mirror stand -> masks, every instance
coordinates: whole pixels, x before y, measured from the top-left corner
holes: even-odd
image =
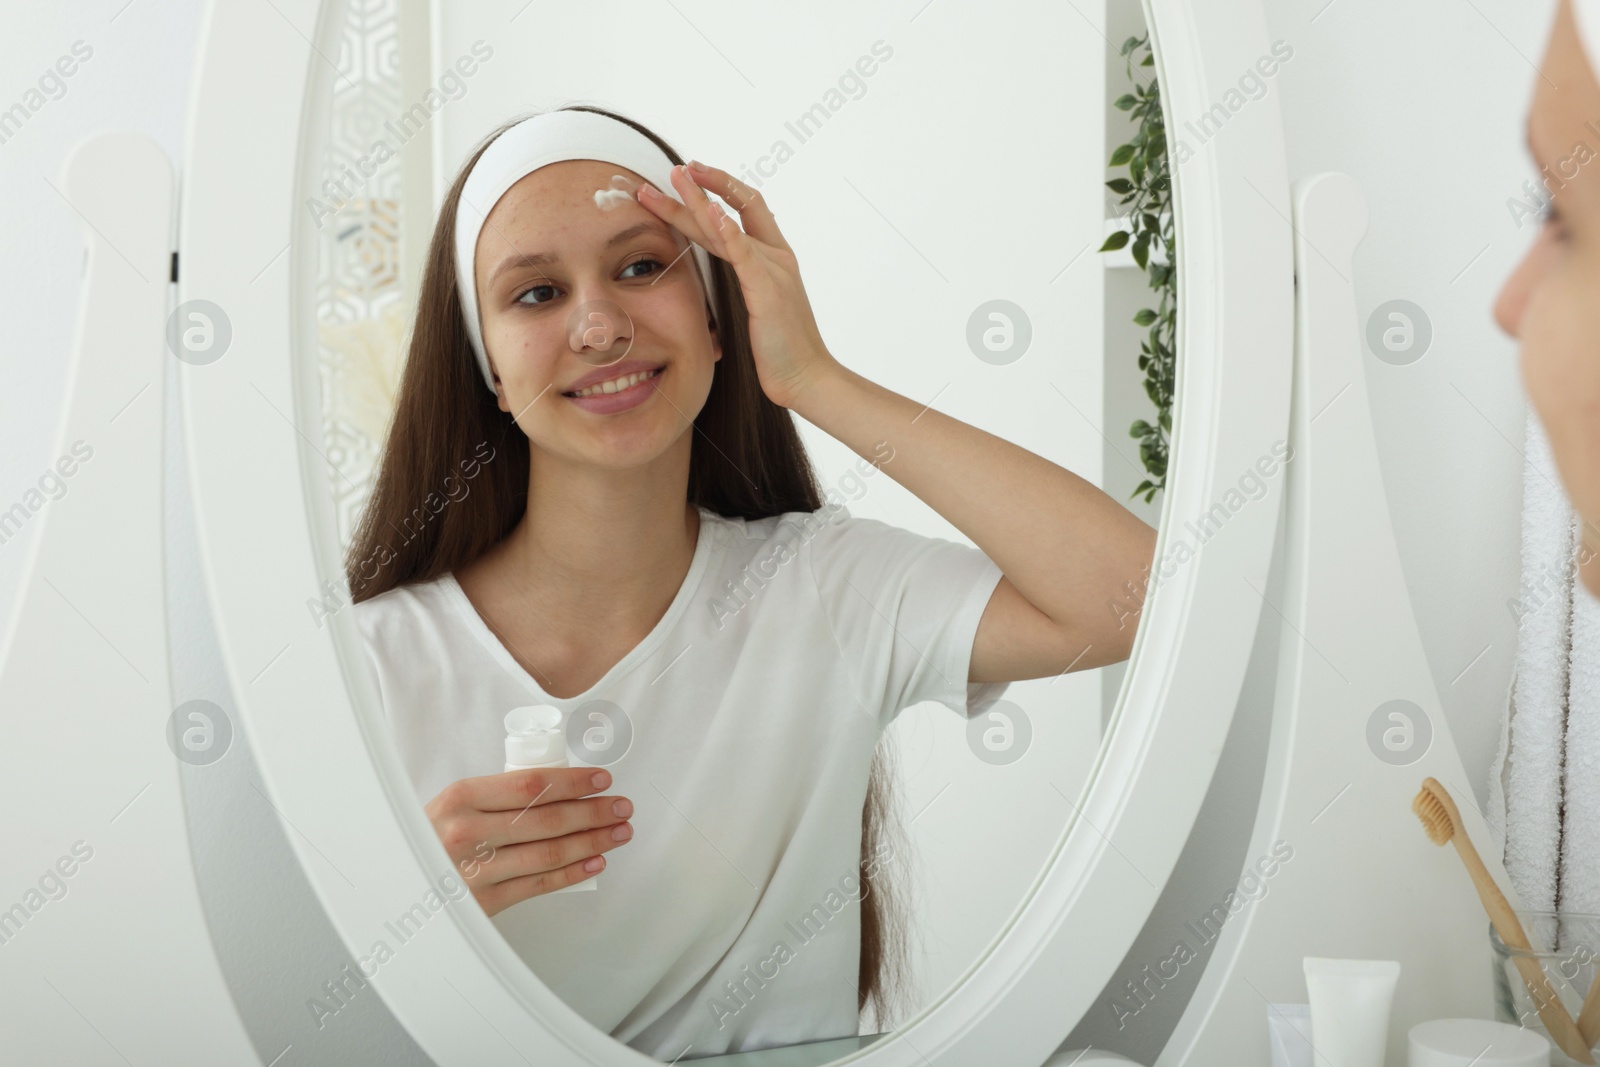
[[[53,467],[66,489],[39,505],[31,521],[40,525],[8,641],[0,653],[0,709],[7,731],[0,753],[0,798],[13,819],[6,825],[8,896],[0,913],[0,993],[6,1005],[5,1059],[11,1062],[100,1064],[185,1061],[203,1047],[208,1057],[236,1064],[255,1059],[213,950],[193,869],[178,762],[169,746],[183,734],[171,702],[163,560],[163,462],[169,363],[164,343],[170,286],[174,184],[172,165],[155,141],[142,135],[110,131],[86,139],[67,156],[57,190],[83,224],[87,250],[69,383]],[[182,1025],[152,1025],[151,1020],[171,1020],[176,1004],[184,1004]]]
[[[1408,1030],[1419,1021],[1487,1015],[1491,996],[1485,913],[1453,850],[1429,842],[1410,806],[1425,776],[1449,789],[1474,841],[1492,841],[1452,739],[1425,658],[1396,549],[1373,434],[1353,286],[1352,255],[1367,226],[1367,204],[1357,183],[1344,173],[1323,173],[1298,181],[1294,189],[1296,293],[1295,373],[1286,500],[1284,602],[1264,614],[1263,625],[1281,626],[1278,679],[1265,781],[1247,863],[1288,845],[1294,857],[1271,876],[1268,892],[1225,924],[1209,965],[1157,1065],[1228,1062],[1243,1048],[1264,1048],[1267,1004],[1304,1002],[1304,955],[1399,960],[1403,974],[1389,1029],[1388,1063],[1404,1062]],[[1513,890],[1495,848],[1479,848],[1486,865],[1509,896]]]

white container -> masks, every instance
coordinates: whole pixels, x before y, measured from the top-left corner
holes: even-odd
[[[551,705],[535,705],[515,708],[505,715],[505,772],[540,767],[570,767],[564,735],[561,728],[563,717],[561,710]],[[574,891],[588,891],[597,889],[599,873],[543,895]]]
[[[1307,957],[1302,960],[1308,990],[1317,1062],[1332,1067],[1384,1067],[1388,1026],[1394,991],[1401,967],[1398,961]]]
[[[1528,1029],[1497,1021],[1461,1018],[1433,1020],[1417,1024],[1409,1032],[1408,1067],[1549,1067],[1551,1060],[1551,1045],[1545,1037]]]
[[[1314,1062],[1314,1045],[1309,1004],[1286,1003],[1269,1003],[1267,1011],[1268,1026],[1271,1050],[1271,1067],[1321,1067]]]

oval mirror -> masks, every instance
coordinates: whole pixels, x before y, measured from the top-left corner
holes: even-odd
[[[239,708],[281,813],[321,811],[316,839],[290,838],[350,956],[412,1037],[439,1062],[543,1056],[554,1062],[680,1062],[785,1046],[797,1062],[960,1063],[963,1049],[1047,1056],[1097,995],[1159,893],[1206,787],[1243,675],[1276,524],[1287,406],[1288,234],[1276,106],[1240,111],[1222,135],[1194,145],[1162,116],[1203,113],[1219,76],[1266,51],[1258,13],[1121,2],[1087,16],[1034,4],[900,11],[869,4],[758,13],[726,7],[306,3],[284,5],[305,39],[212,9],[185,192],[182,299],[210,299],[230,318],[230,351],[181,370],[205,560]],[[763,291],[714,253],[710,306],[689,238],[632,199],[638,170],[575,156],[525,174],[489,204],[473,254],[484,344],[500,380],[492,393],[461,326],[451,235],[464,167],[516,119],[573,108],[647,133],[733,177],[721,200],[755,188],[794,254],[825,351],[807,350],[815,388],[783,392],[775,330],[749,318]],[[505,743],[508,712],[553,707],[553,749]],[[237,64],[254,33],[254,53],[276,48],[288,72],[246,94]],[[605,788],[537,769],[538,757],[608,772]],[[241,260],[281,238],[286,264],[249,279]],[[272,407],[294,414],[295,436],[251,432]],[[221,121],[248,98],[253,142]],[[1051,1019],[1032,1015],[1021,985],[1049,992]],[[581,861],[600,852],[604,870],[572,880]],[[279,210],[236,214],[240,194]],[[747,242],[778,232],[742,217]],[[266,146],[297,145],[292,169]]]

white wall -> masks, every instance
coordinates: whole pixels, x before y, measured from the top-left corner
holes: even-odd
[[[1516,345],[1494,325],[1490,306],[1504,279],[1533,236],[1534,224],[1517,229],[1505,204],[1535,172],[1523,147],[1524,118],[1548,28],[1549,1],[1484,0],[1463,4],[1441,0],[1396,4],[1375,0],[1339,0],[1318,15],[1319,5],[1267,0],[1271,36],[1291,42],[1296,53],[1277,78],[1283,106],[1291,177],[1339,169],[1358,179],[1368,198],[1370,226],[1354,257],[1356,302],[1362,320],[1385,301],[1402,297],[1423,307],[1434,328],[1431,349],[1409,367],[1366,358],[1372,413],[1394,531],[1429,665],[1447,718],[1481,808],[1514,658],[1516,627],[1507,603],[1518,595],[1522,459],[1526,407],[1516,367]]]

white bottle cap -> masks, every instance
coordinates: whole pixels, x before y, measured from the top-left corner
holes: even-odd
[[[564,713],[552,705],[534,705],[515,708],[506,714],[504,721],[506,732],[505,747],[506,763],[519,766],[554,765],[559,766],[567,764],[565,738],[560,728]]]

